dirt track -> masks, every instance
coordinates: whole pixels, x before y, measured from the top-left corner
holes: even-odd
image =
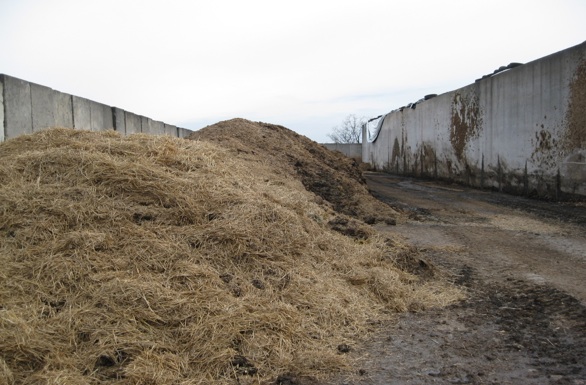
[[[370,189],[379,199],[408,214],[408,219],[394,226],[378,226],[380,232],[402,235],[421,250],[423,258],[447,272],[457,284],[464,286],[470,295],[467,301],[449,308],[402,315],[396,324],[386,326],[364,347],[357,349],[353,354],[366,354],[368,358],[358,370],[359,378],[342,382],[351,384],[586,384],[586,235],[586,208],[583,203],[566,204],[536,201],[502,194],[403,178],[380,173],[367,173],[366,178]]]

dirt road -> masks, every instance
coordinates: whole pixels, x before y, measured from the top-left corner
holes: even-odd
[[[378,226],[379,232],[403,236],[419,249],[423,259],[448,273],[456,283],[466,288],[470,298],[463,302],[445,309],[406,314],[372,338],[368,345],[357,349],[354,353],[368,356],[358,371],[361,375],[356,379],[345,381],[352,384],[586,384],[586,206],[582,203],[565,204],[537,201],[502,194],[375,173],[367,173],[366,177],[372,193],[381,200],[408,214],[408,218],[394,226]]]

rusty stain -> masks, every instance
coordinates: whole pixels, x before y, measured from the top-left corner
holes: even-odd
[[[578,67],[574,76],[570,84],[570,96],[569,105],[566,117],[568,123],[565,138],[565,150],[569,152],[573,150],[583,148],[586,144],[586,59]]]
[[[452,103],[452,107],[450,133],[450,140],[456,156],[458,160],[462,161],[466,145],[470,139],[477,136],[480,131],[482,123],[482,118],[477,95],[470,96],[470,95],[465,96],[459,93],[455,93]]]

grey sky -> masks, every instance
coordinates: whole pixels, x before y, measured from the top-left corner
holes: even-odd
[[[298,0],[294,1],[236,0],[155,1],[103,0],[0,0],[0,72],[194,130],[221,120],[239,117],[284,125],[319,142],[328,141],[326,135],[350,113],[372,117],[417,100],[426,94],[446,92],[473,82],[477,78],[511,62],[528,62],[586,41],[586,0],[485,1],[458,0],[380,1],[376,0],[344,1]]]

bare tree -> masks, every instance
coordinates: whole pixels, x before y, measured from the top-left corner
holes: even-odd
[[[362,127],[366,122],[366,117],[358,117],[353,114],[349,114],[344,120],[340,126],[336,126],[332,128],[332,133],[326,135],[335,143],[360,143],[362,135]]]

